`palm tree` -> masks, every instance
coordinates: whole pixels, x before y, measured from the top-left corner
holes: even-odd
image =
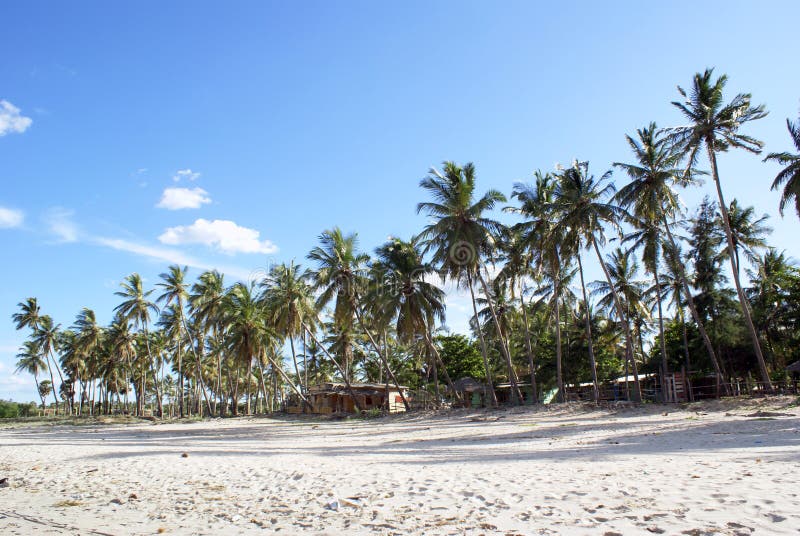
[[[33,340],[48,360],[48,368],[50,372],[51,382],[55,403],[56,413],[58,410],[58,402],[56,396],[56,390],[52,371],[55,367],[59,375],[61,384],[64,384],[64,379],[54,354],[59,345],[59,331],[60,325],[54,325],[52,318],[47,315],[40,315],[37,320],[38,324],[36,329],[33,334]]]
[[[281,375],[303,402],[307,404],[306,398],[297,386],[288,377],[280,366],[266,350],[277,335],[266,324],[266,313],[263,303],[258,297],[252,284],[237,283],[227,292],[224,309],[224,320],[227,327],[228,345],[236,359],[235,365],[237,376],[232,389],[232,413],[238,415],[239,385],[241,368],[246,367],[245,383],[247,387],[246,400],[246,410],[249,415],[251,408],[251,381],[253,360],[262,355],[266,356],[275,371]]]
[[[202,328],[202,338],[205,339],[208,332],[212,331],[212,346],[219,348],[221,344],[221,321],[225,292],[224,275],[218,271],[214,270],[202,273],[192,287],[192,292],[189,297],[190,311],[194,319]],[[222,363],[222,352],[216,352],[217,362],[217,382],[216,387],[218,411],[222,416],[224,409],[222,382],[223,378]]]
[[[432,196],[433,201],[417,203],[417,213],[425,212],[432,221],[418,234],[425,253],[432,252],[432,264],[437,267],[442,277],[464,284],[469,288],[473,305],[474,321],[478,323],[478,314],[474,291],[474,278],[478,279],[489,302],[491,313],[500,338],[501,352],[505,360],[512,389],[512,395],[518,402],[519,394],[516,377],[510,357],[507,344],[494,308],[489,287],[483,275],[483,257],[492,257],[495,247],[495,236],[502,234],[503,226],[498,222],[485,217],[484,213],[493,209],[496,204],[506,200],[502,193],[492,189],[476,200],[476,188],[475,166],[470,162],[461,167],[453,162],[444,162],[442,171],[431,169],[427,177],[421,180],[420,186]],[[492,404],[496,406],[497,400],[494,390],[485,339],[479,329],[481,347]]]
[[[564,237],[564,228],[555,226],[555,217],[553,207],[553,198],[556,184],[552,175],[538,171],[534,173],[535,185],[515,183],[512,195],[520,201],[520,208],[508,207],[507,210],[521,214],[526,220],[516,225],[522,234],[522,240],[533,257],[537,272],[543,273],[552,285],[551,299],[553,320],[555,324],[556,344],[556,377],[559,401],[566,402],[566,393],[564,387],[562,367],[561,318],[561,304],[563,291],[566,287],[564,278],[571,263],[572,252]],[[573,276],[575,272],[571,272],[569,278]]]
[[[385,320],[387,324],[394,319],[396,323],[396,333],[400,343],[411,344],[418,338],[422,338],[425,347],[433,355],[432,366],[435,376],[440,365],[451,392],[458,396],[432,337],[436,322],[443,323],[445,316],[444,293],[440,288],[426,280],[435,274],[434,266],[423,262],[421,250],[415,240],[408,242],[393,238],[376,250],[377,261],[374,271],[381,276],[379,280],[373,282],[373,288],[369,295],[370,301],[377,304],[379,320]],[[436,387],[438,397],[438,381]]]
[[[157,413],[160,418],[163,414],[162,399],[158,384],[158,378],[154,366],[154,360],[150,345],[150,339],[148,328],[151,313],[159,313],[156,305],[148,299],[154,290],[144,291],[142,278],[137,272],[126,277],[121,284],[122,290],[114,294],[126,299],[114,309],[121,319],[127,322],[133,321],[136,326],[142,330],[149,364],[156,394]]]
[[[85,379],[87,383],[91,380],[92,366],[97,357],[96,355],[101,344],[102,344],[103,328],[97,323],[96,316],[93,310],[84,307],[78,314],[72,328],[76,333],[76,338],[75,342],[79,349],[83,357],[88,377]],[[81,398],[81,410],[86,389],[84,388]]]
[[[800,278],[800,270],[786,257],[784,252],[779,252],[774,249],[769,249],[756,263],[757,269],[747,272],[753,286],[747,291],[753,305],[755,320],[765,334],[767,342],[773,356],[773,364],[785,365],[785,363],[775,363],[778,355],[774,338],[780,338],[782,332],[788,331],[780,327],[792,324],[792,289],[797,289]]]
[[[730,148],[740,148],[759,155],[763,146],[761,141],[740,133],[739,130],[745,123],[765,117],[767,113],[762,105],[751,106],[751,94],[737,94],[730,103],[724,103],[723,92],[728,77],[724,74],[713,81],[713,69],[706,69],[704,73],[698,73],[694,76],[691,94],[679,86],[678,90],[686,101],[673,103],[689,121],[690,125],[669,129],[671,141],[687,156],[687,175],[696,164],[700,151],[705,147],[711,168],[711,173],[715,184],[729,251],[736,251],[729,217],[728,206],[724,198],[717,162],[717,153],[726,151]],[[732,254],[730,258],[734,281],[740,304],[752,341],[763,384],[770,391],[772,386],[758,337],[753,323],[749,306],[741,284],[735,259]]]
[[[687,172],[678,168],[683,156],[670,142],[668,138],[661,135],[656,124],[651,122],[647,127],[637,130],[637,139],[625,136],[635,158],[635,163],[630,164],[615,162],[614,166],[625,171],[630,179],[629,183],[617,192],[615,199],[622,207],[630,209],[632,214],[642,224],[641,243],[645,248],[646,266],[656,280],[655,288],[659,288],[658,255],[661,243],[660,232],[665,232],[670,247],[674,250],[678,247],[670,229],[681,210],[680,199],[672,187],[677,186],[685,187],[695,183],[696,170],[691,169]],[[721,369],[711,340],[697,311],[683,264],[677,261],[674,265],[677,280],[681,285],[689,307],[717,375],[718,390],[721,383]],[[659,299],[659,322],[663,376],[668,373],[663,328],[663,313]]]
[[[272,268],[266,278],[261,284],[263,291],[262,297],[266,311],[268,323],[272,326],[279,335],[289,340],[296,375],[297,383],[303,385],[303,381],[300,374],[295,347],[295,338],[300,337],[304,334],[304,326],[314,326],[316,322],[317,311],[315,306],[313,293],[308,281],[310,273],[292,262],[288,264],[281,264]],[[303,387],[307,391],[308,385]]]
[[[324,231],[320,236],[320,245],[313,248],[307,257],[317,263],[317,269],[312,273],[315,281],[314,289],[320,291],[316,306],[321,309],[334,300],[333,321],[336,328],[341,334],[349,334],[353,328],[353,316],[367,336],[373,348],[382,362],[385,369],[397,388],[406,409],[410,406],[383,352],[369,329],[365,324],[359,304],[359,292],[364,283],[368,256],[357,251],[357,234],[345,235],[336,227],[331,230]],[[350,355],[345,354],[345,367],[348,359],[352,362],[352,344],[346,344],[345,349]],[[346,386],[350,389],[348,375],[351,371],[345,368],[344,373]],[[305,330],[313,337],[313,333],[309,329]],[[355,403],[357,398],[350,391]]]
[[[41,313],[38,301],[35,297],[29,297],[24,301],[17,304],[21,311],[13,314],[12,318],[16,325],[16,330],[21,330],[27,327],[31,329],[35,338],[44,318]],[[47,368],[50,374],[51,379],[50,383],[52,387],[55,385],[52,369],[50,362],[49,348],[47,351],[39,346],[47,361]],[[55,401],[55,411],[58,412],[58,403],[56,398]],[[57,370],[61,378],[61,372],[59,368]],[[55,398],[55,388],[53,388],[53,393]],[[55,340],[55,333],[51,339]],[[50,319],[51,328],[52,326],[52,320]]]
[[[635,279],[638,271],[638,264],[630,251],[624,251],[617,247],[607,258],[605,265],[606,281],[598,281],[591,283],[593,294],[602,295],[597,304],[612,313],[616,312],[617,318],[623,327],[625,332],[629,332],[631,322],[636,326],[639,319],[645,319],[649,313],[643,303],[643,296],[645,287],[643,282]],[[635,391],[634,396],[641,392],[638,380],[638,367],[634,358],[626,362],[626,377],[628,373],[628,364],[630,364],[634,378]]]
[[[157,303],[162,303],[166,306],[175,305],[172,317],[175,324],[175,340],[179,341],[177,347],[179,395],[179,408],[181,419],[184,415],[184,375],[180,342],[184,334],[189,343],[189,347],[194,357],[197,380],[210,414],[212,410],[204,385],[201,370],[201,360],[196,351],[195,346],[192,342],[193,338],[187,324],[185,312],[185,304],[188,297],[187,285],[185,279],[188,268],[175,265],[171,265],[166,273],[159,274],[163,282],[156,284],[163,289],[163,293],[156,299]]]
[[[740,251],[751,264],[756,264],[760,257],[760,252],[768,248],[765,237],[771,233],[772,229],[765,224],[769,217],[766,213],[756,220],[754,207],[741,207],[735,198],[728,209],[730,226],[734,244],[733,248],[736,270],[741,272]],[[727,256],[731,253],[727,247],[723,251],[723,255]]]
[[[16,372],[24,372],[30,374],[34,377],[37,393],[40,394],[42,406],[43,410],[45,406],[45,398],[41,396],[40,385],[38,379],[40,373],[48,368],[47,363],[43,356],[40,349],[34,341],[25,341],[17,356],[18,360],[16,364]]]
[[[770,190],[776,190],[783,185],[783,190],[779,207],[780,214],[783,216],[784,210],[787,204],[794,201],[796,212],[800,218],[800,119],[797,123],[793,123],[787,118],[787,126],[795,148],[799,151],[797,155],[788,152],[774,153],[770,153],[765,159],[765,161],[774,161],[786,167],[780,171],[775,178]]]
[[[130,379],[135,376],[132,370],[134,364],[137,360],[136,334],[130,330],[130,323],[117,316],[112,322],[108,330],[107,343],[109,351],[105,362],[101,366],[107,393],[111,384],[117,387],[122,383],[125,388],[125,408],[127,408]],[[143,415],[146,385],[137,383],[137,411],[139,415]],[[145,374],[141,374],[143,383]]]
[[[499,243],[500,256],[499,260],[504,264],[497,276],[497,280],[501,286],[507,286],[512,300],[518,294],[522,317],[525,339],[525,343],[530,375],[531,389],[531,400],[532,404],[538,403],[538,396],[535,372],[535,357],[531,337],[530,325],[528,317],[528,312],[524,297],[525,291],[524,282],[526,278],[536,277],[537,273],[532,268],[532,254],[521,227],[517,226],[509,230]],[[507,207],[513,211],[517,211],[516,207]]]
[[[610,181],[611,171],[606,172],[598,179],[588,173],[588,162],[575,161],[572,166],[560,172],[553,197],[553,209],[557,219],[555,227],[565,239],[565,244],[575,244],[577,256],[583,247],[593,248],[604,272],[617,308],[619,319],[625,318],[622,305],[607,266],[603,259],[598,243],[605,243],[604,224],[618,229],[621,220],[627,216],[624,210],[615,204],[604,201],[614,195],[615,189]],[[633,344],[627,323],[623,323],[626,342],[626,359],[633,364]],[[641,402],[641,393],[638,378],[636,376],[634,399]],[[596,382],[596,369],[592,374]],[[597,367],[592,362],[592,369]]]

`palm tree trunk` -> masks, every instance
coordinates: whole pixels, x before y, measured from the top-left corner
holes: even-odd
[[[518,382],[516,374],[514,370],[510,355],[509,348],[500,323],[492,300],[492,296],[481,270],[477,271],[478,278],[484,291],[497,332],[501,348],[501,351],[507,366],[512,400],[515,404],[520,405],[522,401],[522,396],[518,386]],[[481,261],[481,266],[485,267]]]
[[[303,327],[314,342],[326,355],[334,364],[341,374],[345,384],[346,388],[351,396],[358,411],[360,412],[363,410],[353,389],[345,371],[340,364],[318,340],[314,334],[312,333],[307,325],[303,324]],[[383,366],[386,366],[385,361]],[[401,397],[402,395],[402,389],[401,391]],[[405,398],[403,398],[404,402]]]
[[[457,392],[445,365],[438,350],[433,342],[430,331],[428,328],[425,332],[426,343],[434,356],[434,365],[437,361],[441,365],[441,369],[444,377],[449,389],[454,395],[457,401],[461,399],[460,394]]]
[[[477,309],[476,300],[474,292],[472,277],[471,273],[467,271],[468,284],[470,291],[475,323],[481,345],[482,354],[486,376],[486,383],[488,387],[490,398],[491,407],[497,407],[498,403],[493,384],[491,370],[489,365],[487,348],[483,332],[480,326]]]
[[[560,279],[559,274],[560,266],[554,270],[553,288],[554,310],[556,329],[556,375],[558,391],[558,400],[563,403],[566,402],[566,393],[564,388],[562,364],[561,324],[560,311]]]
[[[293,337],[289,336],[290,347],[292,355],[293,362],[295,370],[296,378],[298,384],[302,385],[302,380],[301,376],[299,372],[299,368],[295,349]]]
[[[527,354],[529,366],[531,386],[531,404],[538,404],[538,396],[535,372],[534,359],[534,353],[531,341],[531,336],[529,323],[526,305],[524,299],[524,291],[521,280],[519,280],[519,289],[520,305],[522,310]]]
[[[42,410],[44,410],[45,406],[45,400],[40,391],[39,386],[38,378],[36,374],[34,374],[34,377],[36,388],[37,393],[40,397],[42,404]]]
[[[307,347],[307,343],[306,334],[303,330],[303,352],[304,374],[304,383],[303,381],[304,388],[304,392],[308,393],[308,372],[307,353],[308,355]]]
[[[146,319],[143,323],[144,334],[151,372],[153,378],[156,395],[157,411],[160,419],[163,415],[163,410],[161,396],[158,383],[158,377],[154,368],[154,361],[150,350],[148,330]]]
[[[389,365],[388,361],[382,352],[379,346],[376,342],[371,333],[363,321],[361,313],[356,304],[359,301],[357,291],[354,296],[356,303],[353,303],[353,308],[355,311],[358,322],[361,327],[367,335],[370,342],[373,347],[378,354],[394,384],[398,390],[404,405],[406,411],[410,410],[410,406],[404,394],[402,389]]]
[[[251,414],[251,396],[252,388],[251,390],[252,367],[252,362],[253,360],[252,356],[248,356],[248,364],[247,375],[245,380],[246,384],[246,414],[249,415]]]
[[[585,310],[586,318],[585,325],[588,347],[588,351],[593,382],[593,399],[595,403],[599,403],[599,388],[598,384],[596,362],[594,353],[591,326],[591,313],[585,285],[581,257],[579,252],[577,257],[583,297],[585,305]]]
[[[635,386],[634,399],[635,402],[641,402],[641,389],[633,354],[631,336],[629,326],[616,289],[611,279],[610,274],[597,244],[593,236],[591,240],[597,256],[605,275],[606,279],[611,290],[619,318],[624,322],[626,347],[626,359],[631,362],[634,373],[634,388]]]
[[[178,393],[179,397],[178,401],[179,411],[179,416],[181,419],[184,418],[184,405],[185,401],[184,398],[185,388],[182,366],[181,342],[179,339],[177,346],[178,374]]]
[[[711,165],[711,169],[717,191],[721,212],[723,219],[734,281],[743,315],[752,340],[753,348],[755,352],[761,378],[767,390],[772,390],[772,385],[764,357],[751,315],[749,303],[745,295],[740,282],[738,266],[735,257],[735,250],[727,206],[725,202],[719,177],[715,153],[712,146],[707,142],[712,140],[707,140],[706,147]]]
[[[687,300],[687,304],[700,333],[716,374],[716,390],[718,398],[721,390],[728,394],[728,388],[722,382],[722,374],[720,365],[715,350],[697,310],[681,260],[682,259],[675,259],[679,274],[682,285],[684,294]],[[677,252],[677,246],[669,225],[666,215],[663,215],[663,221],[672,250]]]
[[[668,363],[665,342],[661,289],[658,268],[658,259],[656,259],[654,263],[654,278],[657,292],[656,297],[658,310],[659,334],[660,349],[662,360],[662,374],[661,372],[662,379],[661,383],[662,393],[662,397],[666,402],[667,379],[666,377],[668,373]]]
[[[263,366],[262,359],[258,358],[257,362],[259,369],[260,383],[262,391],[264,403],[264,408],[266,412],[267,403],[269,399],[268,397],[265,379],[264,367]]]
[[[54,378],[50,361],[49,352],[45,353],[48,360],[48,369],[51,380],[51,384],[55,407],[55,415],[58,415],[58,400],[56,394],[56,385],[54,381]]]

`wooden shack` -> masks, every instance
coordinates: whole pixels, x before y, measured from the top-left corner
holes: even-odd
[[[356,413],[357,409],[353,396],[345,383],[328,382],[309,387],[306,396],[311,407],[305,412],[316,414],[327,414]],[[387,391],[386,384],[370,383],[351,383],[351,388],[363,410],[382,409],[386,408],[388,397],[388,409],[390,413],[404,412],[405,408],[400,392],[396,386],[390,384]],[[293,397],[287,405],[287,412],[292,413],[303,413],[304,408],[302,402]],[[400,386],[407,398],[407,387]]]
[[[458,391],[463,407],[486,407],[486,393],[487,389],[486,385],[470,377],[464,377],[452,383],[456,391]]]

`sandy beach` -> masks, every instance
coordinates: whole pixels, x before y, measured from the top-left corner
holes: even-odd
[[[711,402],[700,405],[593,409],[577,406],[476,411],[346,421],[246,419],[161,424],[58,426],[14,426],[0,429],[0,478],[7,478],[8,487],[0,488],[0,534],[248,534],[252,533],[365,534],[798,534],[800,519],[800,409],[784,398],[743,402]]]

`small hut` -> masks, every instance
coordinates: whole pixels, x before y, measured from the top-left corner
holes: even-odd
[[[786,367],[786,371],[790,374],[792,382],[796,390],[798,382],[800,382],[800,360],[791,364]]]
[[[386,408],[388,399],[388,409],[390,413],[404,412],[405,408],[400,392],[396,386],[390,384],[387,389],[386,384],[370,383],[350,383],[350,390],[345,383],[329,382],[309,387],[306,396],[311,407],[308,413],[322,414],[357,413],[356,403],[353,398],[354,394],[362,410],[381,409]],[[304,404],[294,396],[287,406],[287,412],[292,413],[303,413]],[[399,386],[407,398],[407,387]]]
[[[473,407],[481,407],[486,405],[486,385],[471,377],[464,377],[452,383],[454,388],[459,393],[463,406],[468,408]]]
[[[512,394],[512,387],[510,383],[498,383],[495,387],[496,396],[499,405],[511,405],[515,397]],[[517,386],[523,398],[523,403],[532,403],[533,391],[531,384],[524,382],[517,382]]]

